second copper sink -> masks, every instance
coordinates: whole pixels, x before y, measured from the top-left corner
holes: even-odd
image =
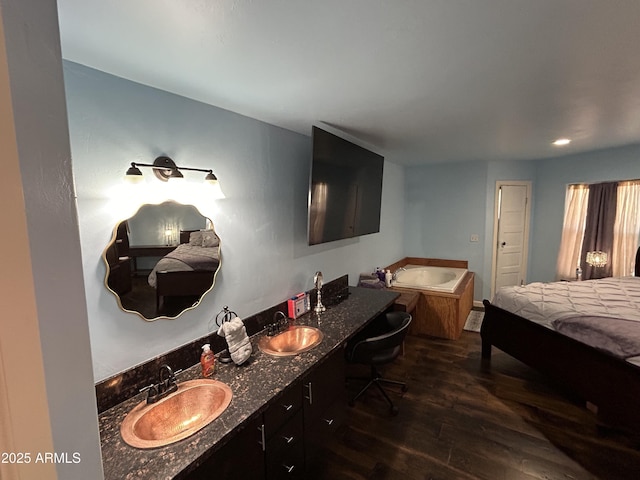
[[[287,330],[275,336],[265,336],[260,339],[258,345],[261,351],[267,354],[275,356],[292,356],[310,350],[319,344],[323,338],[323,334],[318,328],[307,326],[292,326]]]
[[[218,381],[209,379],[197,379],[177,384],[179,389],[156,403],[147,404],[145,400],[132,409],[121,424],[121,434],[124,441],[132,446],[140,448],[152,448],[166,445],[188,437],[210,423],[222,413],[231,402],[232,392],[228,385]]]

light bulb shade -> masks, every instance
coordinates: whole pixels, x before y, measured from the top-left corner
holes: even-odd
[[[603,267],[607,265],[608,261],[608,253],[601,251],[591,251],[586,253],[586,263],[594,267]]]
[[[218,179],[211,171],[206,174],[204,182],[214,185],[218,183]]]
[[[185,178],[184,177],[182,173],[176,168],[174,168],[171,173],[169,177],[170,180],[181,179]]]
[[[139,168],[134,164],[136,163],[132,163],[130,168],[127,171],[125,175],[125,179],[130,182],[133,183],[139,183],[143,181],[143,177],[142,173]]]

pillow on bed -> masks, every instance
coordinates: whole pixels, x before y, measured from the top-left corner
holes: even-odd
[[[216,234],[212,231],[203,231],[202,234],[202,246],[205,247],[217,247],[219,244],[219,240]]]
[[[196,246],[202,246],[203,242],[203,232],[201,231],[194,231],[196,232],[191,232],[189,236],[189,245]]]

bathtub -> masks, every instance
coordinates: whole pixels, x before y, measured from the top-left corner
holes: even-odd
[[[392,286],[432,290],[442,292],[453,293],[466,275],[467,269],[459,268],[429,266],[411,265],[406,265],[404,269],[399,269],[396,274],[396,278],[392,282]]]

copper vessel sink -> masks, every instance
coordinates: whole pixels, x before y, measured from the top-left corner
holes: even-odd
[[[210,423],[222,413],[231,402],[232,392],[228,385],[218,381],[209,379],[197,379],[177,384],[179,389],[156,403],[148,404],[144,401],[135,406],[127,415],[121,425],[121,434],[124,441],[129,445],[140,448],[149,448],[160,447],[188,437]]]
[[[258,345],[261,351],[267,354],[275,356],[292,356],[310,350],[319,344],[323,338],[323,334],[318,328],[307,326],[292,326],[287,330],[275,336],[265,336],[260,339]]]

